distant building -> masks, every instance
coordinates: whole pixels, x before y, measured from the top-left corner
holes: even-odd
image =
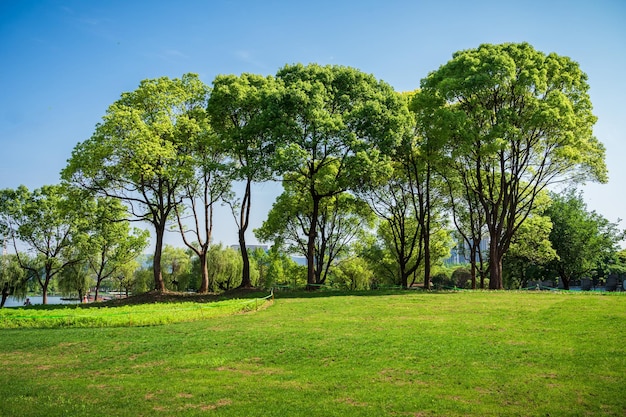
[[[256,250],[256,249],[260,249],[266,252],[269,251],[269,246],[267,245],[259,245],[249,244],[251,245],[246,245],[246,249],[250,252]],[[233,249],[238,250],[240,249],[240,245],[231,245],[230,247]]]
[[[466,246],[466,242],[462,240],[457,242],[455,246],[451,250],[451,256],[444,261],[445,265],[450,265],[469,264],[470,262],[469,255],[470,257],[470,250]],[[490,238],[486,237],[480,240],[479,250],[483,253],[483,259],[487,259],[488,255],[489,245]],[[477,254],[476,256],[476,262],[480,261]]]

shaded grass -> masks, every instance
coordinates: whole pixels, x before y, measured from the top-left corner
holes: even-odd
[[[47,416],[75,415],[156,416],[190,415],[259,416],[381,416],[454,416],[625,415],[626,407],[623,389],[626,384],[626,297],[617,295],[496,292],[432,294],[402,292],[363,296],[329,294],[277,299],[273,307],[251,314],[220,317],[194,322],[152,327],[0,330],[0,398],[0,415]]]

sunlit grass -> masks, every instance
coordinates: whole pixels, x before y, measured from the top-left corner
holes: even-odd
[[[239,312],[257,309],[267,303],[267,297],[263,299],[235,299],[205,303],[168,303],[113,306],[95,304],[91,305],[71,305],[39,306],[24,308],[10,308],[0,309],[0,329],[19,328],[95,327],[142,326],[160,325],[201,320],[214,317],[232,314]]]
[[[495,292],[426,293],[394,292],[345,295],[315,293],[278,298],[271,307],[247,314],[228,315],[192,322],[146,327],[43,329],[8,329],[0,331],[0,416],[207,416],[505,416],[624,416],[626,411],[623,389],[626,384],[626,295]]]

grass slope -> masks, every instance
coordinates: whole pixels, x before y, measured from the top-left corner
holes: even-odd
[[[320,294],[277,298],[273,306],[256,312],[162,326],[140,327],[0,330],[0,416],[343,416],[548,416],[626,416],[626,345],[626,298],[622,295],[494,292],[426,293],[399,292],[348,295]]]

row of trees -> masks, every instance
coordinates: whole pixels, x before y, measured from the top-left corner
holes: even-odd
[[[524,44],[485,45],[454,54],[453,59],[423,79],[419,90],[399,95],[389,85],[355,69],[341,66],[287,65],[272,76],[246,74],[217,76],[210,88],[191,73],[177,79],[162,78],[142,81],[139,87],[112,104],[91,138],[77,145],[61,175],[64,182],[93,195],[123,202],[132,220],[149,222],[154,227],[156,244],[153,259],[154,289],[165,290],[161,264],[163,237],[168,225],[175,220],[188,248],[196,254],[201,266],[201,291],[209,291],[208,253],[212,238],[214,204],[222,201],[230,205],[237,226],[242,259],[242,287],[253,285],[245,239],[252,208],[252,187],[260,182],[282,179],[284,189],[256,236],[290,252],[300,252],[307,258],[307,285],[323,284],[332,265],[345,254],[349,243],[377,227],[378,245],[388,249],[401,286],[408,287],[420,272],[425,288],[430,287],[431,267],[448,251],[448,221],[452,218],[460,240],[469,248],[473,286],[477,275],[488,276],[490,289],[503,288],[503,260],[523,229],[545,213],[547,188],[559,182],[607,181],[603,145],[592,135],[593,117],[586,76],[574,60],[554,54],[546,55]],[[244,193],[235,197],[230,186],[241,181]],[[478,248],[485,235],[490,243],[485,255]]]
[[[122,274],[129,269],[135,269],[133,264],[146,246],[149,233],[138,229],[132,229],[126,220],[126,208],[119,200],[94,196],[64,184],[44,186],[31,192],[24,185],[17,188],[0,190],[0,227],[3,233],[5,249],[9,238],[15,252],[12,257],[2,256],[4,283],[2,297],[2,305],[10,293],[22,293],[28,280],[36,280],[43,294],[43,303],[47,303],[48,286],[58,276],[65,287],[75,289],[81,298],[90,286],[88,277],[94,277],[97,297],[99,287],[103,280]],[[15,274],[16,266],[22,271]]]
[[[560,195],[553,195],[551,203],[544,216],[535,216],[522,227],[503,262],[504,281],[507,288],[523,288],[528,286],[530,281],[545,281],[546,277],[558,278],[568,287],[570,282],[586,277],[597,279],[612,273],[621,275],[622,280],[626,272],[626,251],[615,253],[614,248],[623,235],[616,226],[595,213],[587,211],[580,194],[568,191]],[[92,219],[98,219],[99,230],[90,235],[73,232],[74,241],[79,249],[61,250],[55,258],[46,260],[45,256],[32,257],[25,253],[3,255],[0,273],[3,306],[8,295],[25,296],[27,290],[40,289],[45,295],[50,288],[57,292],[82,296],[95,286],[97,296],[100,287],[135,293],[149,291],[152,285],[152,260],[143,256],[131,259],[137,252],[129,249],[135,238],[124,233],[110,233],[126,222],[114,222],[112,228],[100,215],[108,210],[101,206]],[[354,290],[401,284],[403,276],[398,266],[393,240],[386,222],[381,222],[376,235],[358,230],[358,239],[348,239],[348,243],[341,245],[339,260],[323,270],[323,282],[333,287]],[[210,264],[208,291],[227,291],[241,284],[243,262],[239,250],[213,243],[207,253],[206,264],[202,264],[195,251],[166,245],[162,253],[161,264],[165,287],[174,291],[199,291],[201,287],[201,270]],[[306,283],[306,266],[297,263],[275,244],[269,251],[259,248],[249,252],[251,281],[254,286],[266,288],[284,285],[299,287]],[[447,252],[446,247],[440,247],[432,282],[437,288],[452,287],[470,288],[474,285],[470,272],[462,264],[447,268],[441,265],[442,256]],[[45,264],[66,265],[52,275],[56,280],[38,280],[47,275]],[[341,216],[335,216],[331,219],[332,228],[341,231],[342,227],[335,225]],[[88,235],[91,245],[84,246],[84,239]],[[349,210],[343,222],[350,224]],[[106,241],[106,245],[102,245],[96,249],[96,243]],[[413,273],[410,286],[414,283],[417,274]],[[41,230],[42,235],[49,234],[52,230]],[[373,212],[364,212],[371,218]],[[292,248],[291,252],[298,252],[298,248]],[[355,231],[354,227],[344,231]]]

